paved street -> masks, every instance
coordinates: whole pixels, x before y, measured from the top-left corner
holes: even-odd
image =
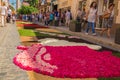
[[[12,62],[12,60],[14,56],[18,51],[16,50],[16,46],[21,44],[20,43],[20,42],[18,33],[16,28],[14,24],[8,24],[7,27],[0,27],[0,36],[1,34],[0,39],[0,80],[28,80],[28,77],[25,71],[22,70],[15,66]]]

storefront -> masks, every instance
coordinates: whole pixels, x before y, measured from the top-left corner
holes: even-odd
[[[57,0],[57,3],[54,4],[57,4],[53,7],[57,7],[55,9],[57,8],[57,10],[62,9],[60,10],[64,11],[68,9],[70,9],[72,13],[73,19],[76,19],[76,15],[77,15],[78,8],[81,8],[81,10],[85,9],[86,13],[89,9],[90,8],[90,4],[94,1],[96,1],[98,5],[98,14],[99,16],[103,14],[105,10],[106,11],[107,10],[110,3],[114,3],[115,5],[114,11],[115,15],[114,20],[114,26],[112,30],[114,30],[111,32],[115,32],[115,31],[118,25],[119,27],[120,25],[120,7],[119,3],[120,5],[120,0]],[[102,28],[103,26],[103,19],[101,22],[99,18],[98,17],[98,21],[96,25],[98,25],[95,27]]]
[[[46,12],[50,11],[51,4],[50,1],[51,0],[47,0],[47,2],[41,2],[41,3],[39,8],[40,12]],[[42,0],[44,1],[46,0]]]

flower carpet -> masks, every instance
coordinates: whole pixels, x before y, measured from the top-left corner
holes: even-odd
[[[112,53],[108,51],[101,51],[103,52],[93,50],[85,46],[56,46],[58,47],[50,46],[43,46],[39,44],[35,44],[37,45],[33,45],[30,47],[24,47],[20,46],[17,48],[23,50],[22,52],[16,55],[14,59],[14,63],[21,68],[25,70],[32,71],[34,71],[38,73],[47,75],[60,78],[91,78],[108,77],[119,77],[120,75],[120,58],[112,55]]]
[[[24,28],[24,25],[28,25],[32,24],[28,22],[23,22],[19,21],[17,24],[18,30],[20,35],[21,43],[21,44],[27,46],[31,46],[29,47],[17,47],[23,52],[18,53],[14,58],[13,62],[22,69],[23,69],[26,71],[30,72],[30,78],[32,74],[34,78],[35,77],[37,78],[35,79],[31,78],[30,80],[39,80],[39,78],[43,77],[43,75],[47,75],[45,76],[49,78],[48,79],[44,78],[46,79],[41,78],[43,79],[41,80],[63,80],[59,78],[65,78],[65,80],[90,80],[96,80],[96,78],[100,78],[100,80],[120,80],[120,78],[110,78],[113,77],[120,77],[119,73],[120,71],[119,66],[119,57],[116,57],[120,54],[119,52],[115,52],[111,50],[108,51],[108,49],[102,47],[83,40],[79,37],[75,36],[72,36],[61,32],[54,29],[46,28],[42,28],[45,26],[42,26],[38,28]],[[37,43],[42,44],[38,46],[34,45],[32,45]],[[41,76],[39,77],[35,76],[37,75]],[[36,53],[34,52],[37,50],[38,50]],[[112,52],[114,52],[114,56],[113,54]],[[79,78],[80,79],[77,79],[75,78]],[[34,25],[31,26],[34,27]],[[38,53],[39,51],[40,53],[40,54]],[[53,78],[57,77],[56,78],[56,79]],[[83,78],[85,79],[81,79],[81,78]],[[53,61],[56,60],[55,62]],[[45,69],[46,71],[43,70]],[[72,78],[70,79],[67,78]],[[42,53],[41,51],[42,49]],[[34,54],[34,58],[33,56]]]
[[[49,28],[44,26],[39,26],[39,25],[28,22],[18,21],[16,22],[18,27],[21,27],[29,29],[42,28]]]

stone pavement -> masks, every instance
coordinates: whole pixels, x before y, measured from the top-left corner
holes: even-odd
[[[72,35],[77,36],[84,40],[88,41],[92,43],[97,44],[102,46],[113,50],[118,51],[120,52],[120,44],[116,44],[114,41],[114,37],[113,37],[110,39],[105,36],[103,36],[101,37],[98,32],[97,36],[87,35],[86,36],[85,32],[74,32],[70,31],[68,27],[52,27],[54,26],[50,27],[61,31]]]
[[[74,32],[70,31],[68,27],[62,26],[57,27],[53,26],[49,26],[49,27],[63,32],[69,34],[74,35],[72,36],[77,36],[84,40],[88,41],[92,43],[97,44],[102,46],[113,50],[118,51],[120,52],[120,44],[116,44],[114,41],[114,37],[113,37],[110,39],[109,40],[106,36],[102,36],[102,38],[99,34],[99,32],[97,36],[87,35],[85,35],[85,32]],[[45,25],[42,23],[35,23],[39,25]]]
[[[13,64],[12,59],[13,61],[13,58],[18,51],[16,48],[16,46],[20,45],[20,41],[18,32],[17,31],[17,27],[16,29],[15,24],[7,24],[7,27],[0,27],[0,80],[28,80],[28,78],[27,73],[19,68]]]

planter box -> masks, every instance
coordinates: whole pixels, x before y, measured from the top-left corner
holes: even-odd
[[[81,23],[79,22],[71,22],[70,25],[69,30],[75,32],[81,32]]]
[[[29,80],[98,80],[95,78],[87,78],[83,79],[75,78],[77,79],[73,78],[75,79],[69,78],[57,78],[44,75],[36,73],[32,71],[28,72],[27,71],[29,78]]]
[[[54,21],[54,26],[59,26],[59,21],[57,20]]]
[[[51,26],[55,25],[54,24],[54,21],[53,21],[48,24]]]
[[[116,29],[115,39],[115,43],[120,44],[120,28]]]

